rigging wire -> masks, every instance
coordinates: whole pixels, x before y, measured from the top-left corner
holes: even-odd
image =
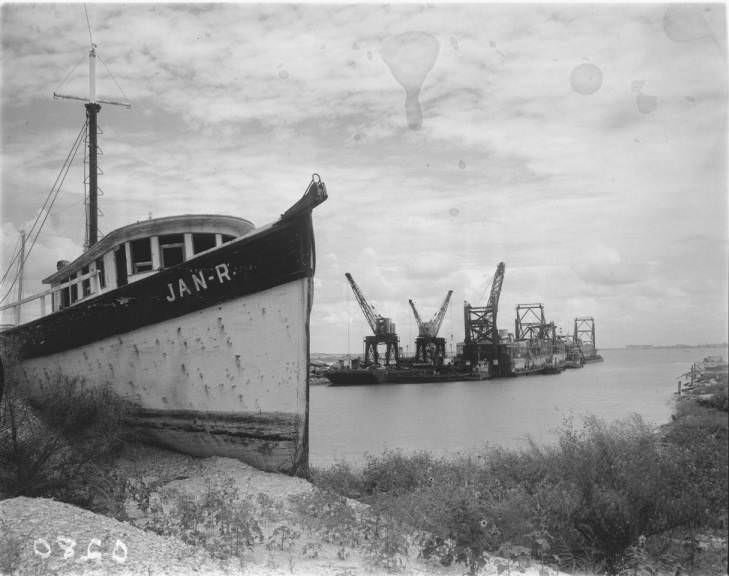
[[[77,136],[52,187],[27,236],[30,241],[30,246],[24,256],[25,260],[29,257],[41,231],[59,194],[80,145],[83,140],[82,137],[86,130],[87,122],[86,122]],[[18,266],[18,270],[14,278],[12,283],[5,294],[0,300],[0,304],[8,298],[19,277],[20,270]],[[20,254],[18,250],[10,266],[12,265]],[[45,211],[45,214],[36,231],[36,226]]]
[[[86,131],[87,123],[84,123],[84,125],[74,144],[72,156],[66,165],[62,180],[59,185],[40,225],[32,241],[27,253],[28,256],[33,248],[42,228],[45,223],[56,200],[60,192],[67,175],[70,170],[73,161],[77,153],[82,140],[80,136]]]
[[[20,243],[20,239],[16,239],[16,245],[13,249],[14,255],[5,272],[0,280],[0,287],[4,283],[6,279],[8,274],[12,268],[20,253],[19,247]]]
[[[58,92],[63,85],[83,61],[87,58],[87,54],[84,54],[79,61],[64,78],[61,82],[56,88],[54,92]]]
[[[66,166],[70,161],[71,154],[75,154],[74,150],[77,149],[79,140],[81,135],[86,129],[85,123],[81,131],[77,136],[71,149],[65,159],[60,171],[45,200],[33,224],[27,233],[27,237],[30,238],[34,232],[40,218],[47,206],[50,211],[49,201],[54,193],[60,177]],[[3,282],[20,254],[20,250],[18,250],[12,260],[3,276]],[[5,300],[12,289],[12,284],[11,287],[6,295],[0,299],[0,303]],[[13,282],[13,286],[17,280],[17,273]]]
[[[477,301],[479,303],[486,301],[483,306],[488,305],[488,300],[487,302],[486,299],[490,289],[493,279],[491,279],[491,282],[486,282],[484,286],[484,289],[479,298]]]
[[[124,99],[125,99],[128,103],[129,99],[124,92],[120,85],[107,65],[101,57],[97,54],[97,56],[98,60],[102,63],[110,76],[121,93]]]
[[[67,172],[75,155],[83,135],[86,130],[87,123],[85,122],[75,140],[65,159],[59,172],[33,224],[28,232],[29,239],[33,234],[44,210],[49,210],[55,200],[54,194],[57,195],[63,182],[60,177],[65,179],[64,170]],[[58,180],[61,180],[60,185]]]

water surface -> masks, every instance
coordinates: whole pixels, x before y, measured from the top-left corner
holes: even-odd
[[[553,443],[566,418],[578,424],[589,414],[611,422],[638,414],[651,424],[660,425],[670,420],[678,377],[689,370],[691,363],[710,355],[727,355],[727,351],[719,348],[694,348],[690,349],[626,349],[600,350],[605,362],[588,364],[582,369],[566,370],[560,375],[538,375],[485,381],[340,387],[312,386],[310,401],[310,461],[313,466],[325,466],[341,460],[359,466],[367,454],[380,455],[385,449],[399,449],[407,452],[427,450],[436,455],[451,455],[477,452],[486,445],[519,448],[527,446],[530,437],[539,444]]]

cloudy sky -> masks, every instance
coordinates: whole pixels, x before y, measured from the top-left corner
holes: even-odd
[[[727,341],[727,58],[725,5],[593,4],[354,4],[346,6],[299,4],[88,4],[86,8],[98,52],[98,97],[132,102],[129,110],[105,104],[101,113],[101,233],[147,217],[199,212],[234,214],[262,224],[272,221],[302,194],[314,171],[322,175],[331,198],[315,212],[318,260],[311,346],[314,352],[359,352],[368,329],[343,274],[350,271],[377,312],[396,321],[403,346],[412,353],[417,330],[407,301],[412,297],[425,320],[433,316],[450,288],[454,293],[441,333],[451,344],[463,339],[463,301],[483,306],[498,262],[507,264],[497,324],[513,331],[516,304],[543,302],[548,318],[569,333],[575,316],[595,317],[598,347]],[[84,120],[82,102],[52,99],[53,91],[86,96],[89,32],[83,4],[2,4],[2,271],[11,259],[21,230],[31,227]],[[29,258],[24,292],[40,290],[40,279],[55,270],[56,260],[78,257],[83,245],[83,169],[79,155]]]

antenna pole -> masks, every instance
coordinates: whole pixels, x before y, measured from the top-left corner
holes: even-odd
[[[96,45],[92,44],[91,49],[89,53],[89,103],[96,103],[95,69],[95,63],[96,59],[95,46]]]

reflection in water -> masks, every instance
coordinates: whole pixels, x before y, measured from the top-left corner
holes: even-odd
[[[404,87],[406,95],[405,104],[406,116],[409,128],[416,130],[422,128],[422,112],[419,100],[420,91],[427,75],[432,68],[439,53],[439,44],[437,39],[428,33],[420,32],[407,32],[387,39],[383,43],[381,52],[383,59],[390,69],[394,77]]]
[[[584,63],[574,68],[571,74],[571,81],[572,89],[576,92],[583,95],[590,95],[598,91],[602,85],[602,72],[599,67],[591,63]]]

